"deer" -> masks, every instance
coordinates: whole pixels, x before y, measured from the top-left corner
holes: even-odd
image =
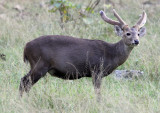
[[[135,46],[139,45],[139,38],[144,36],[146,33],[146,29],[144,26],[147,19],[147,15],[144,10],[142,14],[138,21],[134,26],[130,27],[122,19],[118,14],[114,8],[113,13],[116,18],[119,21],[113,20],[106,16],[105,12],[101,9],[100,14],[101,18],[107,23],[113,25],[115,29],[115,33],[123,39],[115,43],[110,43],[100,40],[85,39],[68,36],[56,35],[51,35],[41,36],[27,43],[24,48],[24,62],[29,62],[30,66],[30,71],[21,79],[19,89],[20,95],[22,98],[23,92],[29,93],[31,88],[39,79],[43,77],[48,73],[52,76],[60,78],[66,80],[74,80],[79,79],[85,77],[91,77],[96,95],[97,95],[97,99],[100,99],[102,78],[109,75],[111,73],[119,66],[123,64],[127,59]]]

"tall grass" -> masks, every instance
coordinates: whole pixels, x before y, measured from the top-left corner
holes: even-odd
[[[107,24],[102,21],[98,13],[100,9],[103,9],[103,3],[101,3],[92,16],[94,23],[87,26],[78,20],[76,24],[72,21],[65,24],[63,31],[60,27],[59,22],[59,17],[58,13],[50,13],[45,9],[39,7],[39,0],[32,1],[30,0],[26,1],[14,0],[16,1],[5,0],[5,9],[1,12],[7,14],[9,20],[0,19],[0,53],[4,53],[6,56],[6,61],[0,60],[0,113],[30,113],[43,112],[50,113],[48,112],[63,113],[134,113],[160,113],[160,49],[159,45],[160,41],[160,31],[159,19],[160,15],[159,13],[160,9],[158,5],[144,7],[148,15],[147,25],[146,23],[147,32],[146,36],[142,38],[139,46],[134,48],[129,58],[119,69],[135,69],[144,71],[144,76],[136,80],[128,81],[130,80],[116,80],[113,78],[113,74],[103,79],[102,90],[102,103],[97,103],[96,101],[91,78],[82,78],[82,79],[73,81],[63,80],[53,77],[48,74],[36,84],[30,91],[29,96],[25,94],[23,98],[19,99],[18,89],[21,77],[23,77],[29,70],[29,65],[23,64],[23,48],[27,42],[42,35],[52,35],[56,34],[73,36],[81,38],[98,39],[113,43],[121,39],[115,35],[113,31],[113,26]],[[115,7],[120,15],[132,26],[137,20],[139,15],[142,11],[142,1],[131,1],[123,0],[125,6],[121,7],[117,4]],[[16,4],[19,4],[25,7],[25,13],[22,18],[16,11],[11,8]],[[108,16],[114,18],[109,8],[106,12]],[[118,4],[118,0],[114,1]],[[73,1],[78,3],[79,1]]]

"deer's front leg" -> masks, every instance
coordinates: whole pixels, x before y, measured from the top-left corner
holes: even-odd
[[[100,73],[96,72],[98,73],[94,72],[92,74],[92,80],[94,87],[95,93],[97,97],[96,97],[98,102],[102,101],[101,100],[101,89],[102,75],[104,74]]]

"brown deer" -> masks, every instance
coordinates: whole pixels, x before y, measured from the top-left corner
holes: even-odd
[[[30,88],[41,78],[45,76],[47,72],[51,75],[64,79],[71,80],[79,79],[83,77],[92,77],[93,82],[96,94],[100,95],[100,90],[101,82],[102,78],[110,74],[115,69],[126,61],[129,55],[133,48],[139,44],[139,38],[145,35],[146,31],[144,27],[147,17],[146,12],[145,14],[144,10],[141,16],[137,23],[133,27],[129,27],[121,18],[116,12],[117,11],[113,10],[114,16],[119,20],[115,21],[107,17],[103,11],[100,11],[100,14],[103,20],[108,23],[115,26],[115,30],[118,36],[120,36],[123,38],[118,42],[113,44],[109,43],[99,40],[94,40],[75,38],[74,37],[57,35],[42,36],[27,43],[24,49],[24,61],[29,61],[31,69],[28,74],[24,76],[21,80],[19,89],[21,97],[24,91],[29,93]]]

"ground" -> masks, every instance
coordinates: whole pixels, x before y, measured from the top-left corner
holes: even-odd
[[[144,76],[134,80],[114,80],[113,74],[103,79],[102,90],[102,102],[97,104],[91,78],[83,78],[79,80],[72,81],[64,80],[58,78],[52,77],[48,74],[37,83],[30,91],[29,95],[25,94],[23,98],[19,98],[19,86],[20,80],[29,70],[29,65],[23,62],[23,50],[26,43],[42,35],[67,35],[80,38],[95,39],[100,39],[112,43],[116,42],[121,39],[114,34],[114,27],[104,22],[99,15],[99,11],[104,8],[103,0],[95,10],[95,14],[91,14],[92,23],[86,24],[81,20],[65,22],[63,30],[60,26],[60,20],[59,13],[49,13],[46,7],[41,7],[41,1],[37,0],[4,0],[0,2],[0,53],[6,55],[6,60],[0,58],[0,113],[38,113],[43,112],[48,113],[52,112],[59,113],[111,113],[160,113],[160,104],[159,106],[160,98],[160,49],[159,45],[160,41],[160,18],[160,4],[155,0],[151,1],[153,4],[142,5],[145,0],[135,1],[121,0],[122,1],[121,5],[118,4],[120,0],[115,0],[115,5],[114,7],[126,22],[130,25],[134,25],[144,9],[148,15],[148,19],[146,25],[147,32],[146,36],[140,39],[140,45],[133,50],[128,60],[121,66],[117,69],[124,69],[131,70],[129,69],[141,70],[144,72]],[[108,16],[115,19],[110,8],[105,8],[105,11]],[[80,3],[84,4],[90,1],[81,1],[75,0],[74,3]],[[20,6],[20,10],[16,9],[18,4]]]

